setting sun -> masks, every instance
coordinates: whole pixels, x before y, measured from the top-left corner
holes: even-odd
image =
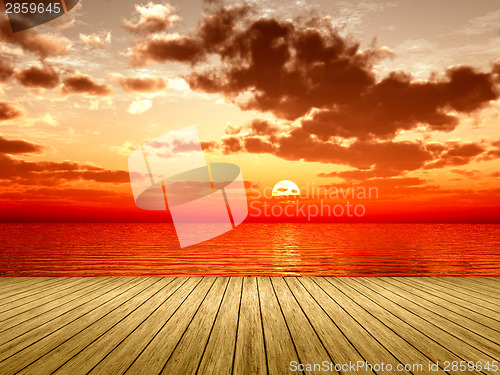
[[[272,194],[273,197],[286,196],[296,196],[300,195],[300,190],[297,185],[293,182],[289,180],[284,180],[280,181],[273,187]]]

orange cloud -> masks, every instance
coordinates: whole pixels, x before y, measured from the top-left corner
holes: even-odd
[[[16,70],[14,76],[23,86],[33,88],[40,88],[51,89],[55,87],[59,84],[59,75],[55,70],[48,66],[31,66],[31,67]]]
[[[246,5],[239,5],[230,7],[222,7],[207,15],[203,18],[198,27],[195,35],[190,35],[180,36],[176,34],[156,34],[138,41],[133,48],[129,51],[134,65],[143,65],[152,62],[179,61],[195,64],[204,60],[208,53],[212,53],[221,48],[234,30],[235,23],[250,11],[250,7]],[[229,50],[233,47],[229,45]]]
[[[162,91],[166,89],[167,85],[165,80],[161,77],[144,76],[130,77],[126,77],[117,75],[115,78],[125,91],[130,94],[154,94]]]
[[[155,4],[151,2],[145,5],[136,5],[135,8],[139,16],[132,20],[125,20],[122,26],[125,29],[133,33],[140,34],[156,33],[167,29],[180,19],[174,7],[169,4]]]
[[[390,54],[385,49],[372,49],[360,50],[359,43],[344,37],[321,20],[311,19],[306,22],[293,22],[281,19],[248,17],[254,11],[243,5],[212,8],[200,21],[196,29],[186,34],[157,34],[140,39],[130,51],[133,61],[140,63],[175,61],[186,63],[191,70],[185,78],[193,90],[221,94],[244,109],[270,112],[280,119],[295,122],[296,126],[281,129],[267,121],[255,120],[240,129],[226,129],[227,134],[220,142],[206,141],[204,148],[209,151],[219,149],[226,153],[242,152],[271,154],[284,159],[348,165],[356,169],[350,171],[326,173],[322,175],[362,179],[400,175],[408,171],[464,165],[482,156],[486,149],[480,144],[426,144],[422,142],[391,142],[402,131],[424,126],[429,131],[453,131],[458,124],[460,116],[475,113],[499,98],[500,65],[494,64],[490,72],[481,72],[470,66],[456,66],[445,71],[442,77],[435,75],[424,81],[416,81],[406,72],[393,72],[378,80],[374,66]],[[207,64],[213,57],[223,63]],[[347,147],[340,138],[350,139]]]
[[[12,158],[6,155],[0,155],[0,160],[2,164],[2,168],[0,171],[0,180],[6,180],[23,185],[41,185],[52,186],[68,181],[87,180],[91,180],[96,182],[120,184],[129,182],[129,175],[127,171],[119,170],[109,170],[99,167],[71,162],[51,162],[47,161],[31,162]]]
[[[13,33],[10,26],[9,21],[6,16],[0,19],[0,41],[11,44],[17,45],[21,47],[23,51],[33,53],[41,58],[47,58],[45,57],[64,55],[68,53],[71,47],[71,42],[66,38],[48,34],[40,34],[33,29],[26,30],[21,32]]]
[[[14,70],[10,64],[6,61],[2,59],[0,59],[0,83],[2,83],[8,80],[12,75],[14,71]]]
[[[451,131],[458,125],[458,117],[449,110],[467,114],[482,108],[499,97],[495,88],[498,72],[496,65],[490,73],[479,72],[469,66],[459,66],[446,70],[444,79],[432,78],[427,81],[416,82],[406,73],[394,72],[377,82],[374,65],[389,54],[386,50],[359,50],[359,44],[343,37],[335,30],[324,31],[326,26],[321,21],[309,20],[307,24],[272,18],[255,19],[248,17],[249,11],[245,6],[233,7],[222,7],[204,16],[196,30],[188,35],[156,35],[142,39],[130,51],[136,63],[172,61],[186,62],[192,65],[207,61],[209,56],[217,56],[223,63],[200,72],[193,70],[186,78],[192,89],[213,93],[219,93],[234,101],[243,109],[271,112],[278,117],[288,120],[300,119],[304,130],[325,140],[333,136],[365,138],[393,138],[399,130],[410,130],[425,123],[430,130]],[[238,97],[244,94],[250,99],[243,101]]]
[[[0,121],[6,121],[16,119],[21,117],[25,114],[24,113],[22,109],[12,104],[5,102],[0,102]]]
[[[80,33],[79,36],[80,39],[83,44],[91,49],[102,49],[107,45],[111,44],[111,32],[108,32],[103,35],[99,35],[94,33],[90,34],[86,34]]]
[[[184,62],[192,62],[200,60],[203,56],[203,52],[199,43],[188,37],[181,37],[169,35],[163,36],[156,35],[147,40],[138,42],[130,52],[133,64],[139,66],[149,62],[163,62],[169,60]]]
[[[448,148],[445,152],[441,153],[438,160],[432,163],[425,165],[423,169],[427,169],[442,168],[448,166],[453,166],[464,165],[470,163],[474,158],[483,153],[485,149],[482,145],[475,143],[457,144],[459,143],[449,143]]]
[[[23,140],[9,140],[4,138],[0,136],[0,154],[17,154],[34,153],[38,153],[44,150],[42,146],[34,143]]]
[[[63,79],[63,83],[61,87],[61,92],[63,95],[76,94],[80,94],[84,95],[91,96],[103,97],[111,95],[112,91],[110,86],[106,84],[100,84],[94,81],[90,76],[83,74],[79,73],[75,73]]]

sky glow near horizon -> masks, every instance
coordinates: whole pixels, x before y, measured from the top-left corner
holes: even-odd
[[[367,217],[401,220],[449,220],[500,221],[500,97],[500,7],[495,0],[466,3],[405,0],[392,2],[362,1],[333,3],[325,1],[223,3],[192,1],[152,2],[83,0],[70,14],[27,32],[12,34],[3,15],[0,25],[0,220],[87,220],[138,215],[138,220],[158,219],[158,214],[141,212],[135,207],[127,169],[128,155],[143,143],[172,131],[196,124],[208,163],[234,163],[240,167],[248,189],[253,182],[261,191],[281,180],[291,180],[301,188],[309,184],[339,188],[353,185],[379,188],[379,199],[367,203]]]

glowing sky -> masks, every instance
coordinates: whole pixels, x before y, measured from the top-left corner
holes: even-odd
[[[146,141],[173,130],[196,124],[208,161],[236,163],[241,168],[245,181],[258,183],[261,190],[281,180],[293,180],[300,188],[312,183],[334,187],[355,185],[380,187],[380,197],[370,210],[372,217],[424,220],[500,221],[500,99],[500,6],[497,1],[359,1],[341,2],[321,1],[224,3],[192,1],[142,3],[113,0],[107,1],[85,0],[67,16],[26,32],[12,34],[4,16],[0,24],[0,220],[135,220],[147,220],[161,216],[135,209],[128,178],[127,161],[131,151]]]

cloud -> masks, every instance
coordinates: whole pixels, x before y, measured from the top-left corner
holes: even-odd
[[[2,59],[0,59],[0,83],[4,83],[5,82],[11,77],[14,72],[14,70],[10,64],[6,61]]]
[[[217,142],[213,141],[200,141],[201,146],[203,151],[205,151],[210,152],[215,150],[218,146]]]
[[[17,119],[23,116],[24,114],[23,110],[15,105],[5,102],[0,102],[0,122],[3,121],[7,121]]]
[[[240,129],[229,128],[229,135],[222,138],[217,148],[227,154],[236,152],[265,153],[273,155],[286,160],[298,160],[350,166],[358,170],[346,172],[335,172],[321,175],[326,178],[336,176],[353,178],[354,175],[348,176],[349,173],[365,178],[380,176],[395,176],[407,171],[419,169],[429,162],[435,159],[434,151],[429,149],[421,142],[402,141],[398,142],[393,141],[357,140],[347,145],[338,141],[326,141],[322,140],[299,127],[291,129],[280,129],[274,124],[267,123],[263,120],[255,120]],[[216,148],[212,145],[211,150]]]
[[[123,28],[135,34],[147,34],[160,32],[169,28],[180,19],[174,7],[169,4],[155,4],[151,2],[145,5],[134,5],[138,15],[134,20],[125,20],[122,25]]]
[[[194,64],[204,61],[208,53],[214,52],[230,37],[236,22],[250,11],[250,7],[246,5],[237,5],[239,6],[222,7],[209,14],[205,15],[199,25],[194,35],[189,35],[181,36],[175,33],[171,34],[156,34],[145,38],[138,41],[133,48],[128,51],[134,65],[143,65],[152,62],[179,61]]]
[[[68,76],[63,79],[63,83],[61,87],[61,92],[63,95],[76,94],[80,94],[88,96],[105,97],[111,95],[112,91],[110,86],[106,84],[100,84],[96,82],[89,76],[84,74],[79,73],[75,73],[69,76]]]
[[[56,203],[60,203],[62,199],[66,199],[86,201],[94,201],[100,198],[103,200],[109,200],[109,198],[121,196],[120,192],[98,189],[89,189],[67,188],[59,189],[51,187],[50,188],[44,187],[39,188],[30,188],[20,192],[7,192],[0,194],[0,199],[5,200],[13,200],[17,201],[30,200],[30,201],[43,199],[43,202],[35,202],[38,203],[49,203],[48,198],[54,198]]]
[[[278,118],[290,121],[298,120],[306,132],[326,141],[333,137],[366,139],[392,139],[401,131],[423,126],[432,131],[452,131],[458,125],[461,114],[470,114],[487,106],[499,97],[495,82],[499,76],[497,68],[485,73],[468,66],[457,66],[446,70],[442,76],[436,74],[427,80],[417,81],[405,72],[391,72],[379,81],[373,66],[392,54],[386,49],[359,49],[359,43],[342,36],[324,20],[318,18],[302,22],[293,22],[270,17],[264,18],[248,17],[250,10],[245,6],[226,6],[213,10],[204,16],[195,30],[184,35],[172,34],[148,36],[138,41],[129,52],[135,64],[171,61],[186,63],[193,68],[185,78],[193,90],[220,94],[243,109],[270,112]]]
[[[129,175],[127,171],[121,170],[110,170],[95,166],[66,161],[62,162],[43,161],[37,162],[31,162],[12,158],[4,154],[0,156],[0,162],[2,166],[0,173],[0,180],[7,180],[11,183],[15,183],[23,185],[37,185],[54,186],[68,181],[89,180],[97,182],[119,184],[129,182]]]
[[[299,160],[349,166],[353,168],[348,170],[318,173],[318,177],[337,177],[346,179],[365,180],[380,177],[384,178],[402,175],[410,171],[434,169],[468,164],[473,161],[489,160],[500,156],[500,141],[490,143],[495,148],[488,148],[484,142],[477,143],[446,142],[442,143],[417,141],[372,140],[356,139],[350,142],[346,142],[341,138],[326,140],[309,133],[299,126],[295,127],[281,127],[274,123],[259,119],[253,120],[244,126],[235,127],[229,124],[226,128],[226,134],[219,142],[211,141],[204,141],[204,149],[208,152],[219,150],[226,154],[242,152],[273,155],[280,158],[293,161]]]
[[[23,49],[23,51],[33,53],[39,57],[44,58],[54,56],[66,55],[69,51],[71,47],[71,42],[67,38],[49,34],[40,34],[33,29],[26,30],[21,32],[13,33],[10,26],[7,16],[0,18],[0,41],[6,43],[16,45]]]
[[[144,76],[130,77],[125,77],[117,74],[114,78],[122,87],[127,93],[132,94],[146,95],[155,94],[165,90],[167,86],[165,79],[161,77]]]
[[[456,174],[458,174],[465,177],[472,177],[478,174],[479,172],[479,170],[467,170],[455,169],[451,169],[450,171]]]
[[[498,20],[500,16],[500,9],[496,9],[498,10],[491,11],[486,14],[485,15],[473,18],[467,21],[466,25],[457,30],[455,34],[461,35],[465,35],[470,36],[482,34],[486,32],[490,32],[497,29],[498,25]]]
[[[133,114],[140,114],[145,112],[149,110],[152,106],[152,100],[148,100],[144,99],[146,100],[137,100],[132,102],[129,106],[127,110],[128,113]]]
[[[469,164],[473,159],[485,151],[485,147],[477,143],[471,143],[461,144],[453,142],[447,144],[447,149],[439,155],[438,160],[435,161],[424,166],[424,169],[430,169],[441,168],[449,166],[456,166]]]
[[[0,136],[0,154],[19,154],[36,153],[40,153],[43,149],[43,147],[37,144],[23,140],[9,140],[4,138]]]
[[[110,31],[100,35],[95,33],[90,34],[86,34],[80,33],[79,36],[80,39],[83,44],[91,49],[102,49],[107,45],[111,44],[111,33]]]
[[[59,84],[59,76],[57,72],[52,68],[48,66],[33,66],[23,69],[17,69],[14,74],[15,77],[23,86],[31,88],[38,88],[51,89],[55,87]]]
[[[488,150],[482,155],[478,158],[478,160],[483,161],[487,161],[496,159],[500,158],[500,140],[495,141],[491,142],[491,146],[493,146],[493,148]]]
[[[133,65],[138,66],[151,62],[162,62],[170,60],[185,62],[192,62],[202,58],[203,57],[203,53],[198,42],[188,37],[181,37],[176,34],[172,34],[168,35],[155,35],[147,40],[138,42],[129,53],[132,58]]]

